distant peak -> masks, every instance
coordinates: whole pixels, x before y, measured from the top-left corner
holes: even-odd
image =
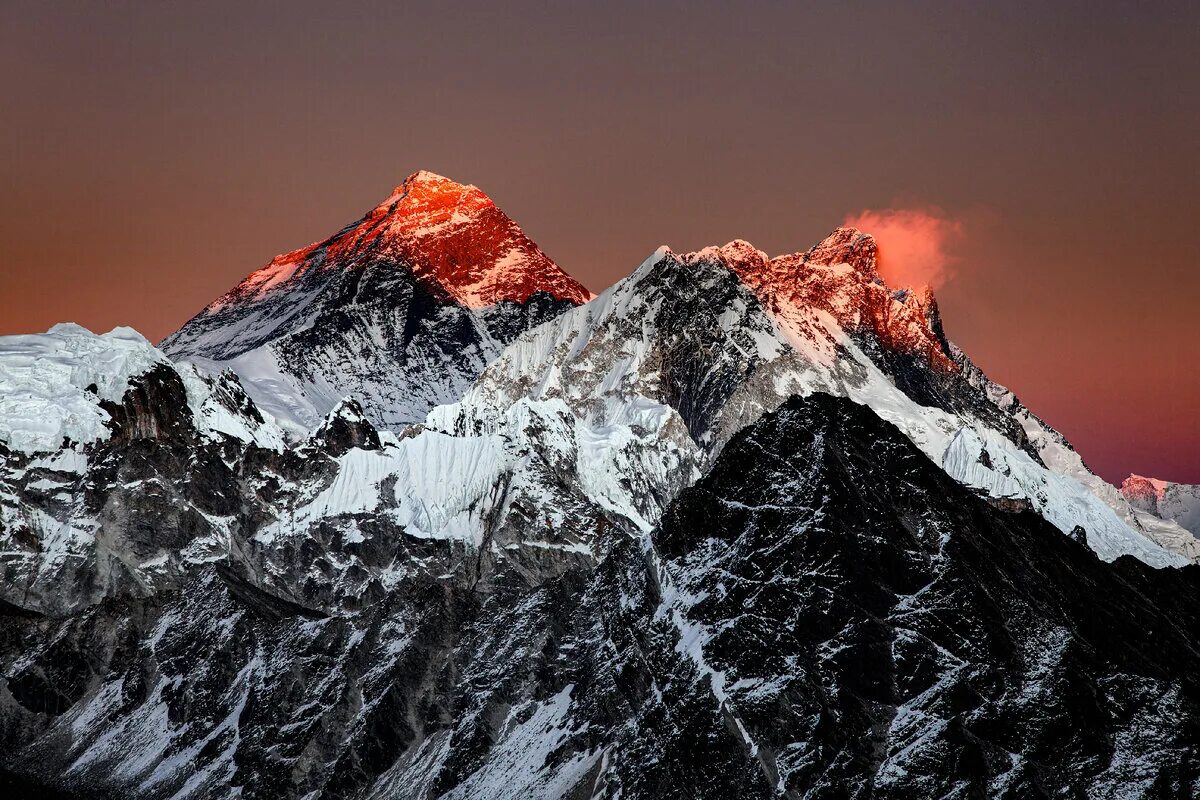
[[[475,185],[461,183],[447,177],[425,170],[420,170],[410,175],[367,215],[367,219],[427,213],[461,208],[466,211],[494,207],[492,200]]]
[[[475,309],[505,301],[524,302],[538,292],[579,305],[593,297],[589,291],[557,267],[485,193],[474,185],[461,183],[426,169],[410,174],[393,192],[363,217],[327,239],[276,257],[206,309],[211,314],[233,305],[255,301],[288,288],[311,273],[319,274],[334,270],[355,270],[392,261],[411,269],[415,278],[432,290]]]
[[[756,248],[753,244],[741,239],[736,239],[718,249],[723,258],[731,262],[758,263],[765,264],[769,260],[766,253]]]
[[[1134,474],[1124,480],[1120,488],[1121,493],[1129,500],[1149,501],[1162,499],[1169,483],[1165,481],[1149,478]]]
[[[422,169],[415,172],[406,178],[402,185],[407,186],[422,183],[436,183],[440,184],[449,183],[458,183],[451,179],[431,171]]]
[[[863,274],[874,280],[880,280],[877,270],[878,247],[873,236],[852,227],[839,227],[822,241],[804,254],[804,262],[812,264],[826,266],[837,264],[846,264]]]
[[[686,260],[709,261],[716,261],[725,264],[740,274],[749,270],[761,269],[767,264],[769,259],[766,254],[745,240],[736,239],[722,246],[710,246],[683,256]]]

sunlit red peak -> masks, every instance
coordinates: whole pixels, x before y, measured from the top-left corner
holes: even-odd
[[[944,339],[936,300],[930,287],[894,290],[888,288],[876,271],[877,247],[873,237],[854,228],[840,227],[809,251],[771,258],[747,242],[738,239],[721,247],[710,247],[681,257],[685,263],[718,261],[732,271],[776,317],[795,330],[805,329],[821,312],[830,316],[844,332],[871,332],[882,345],[893,351],[923,357],[937,370],[951,374],[957,370]]]
[[[1128,499],[1132,501],[1141,501],[1145,503],[1153,503],[1162,499],[1168,484],[1164,481],[1132,474],[1121,484],[1121,493]]]
[[[475,189],[474,185],[464,185],[442,175],[426,170],[418,170],[410,175],[393,191],[393,195],[403,195],[411,189],[418,187],[440,187],[449,186],[461,189]]]
[[[388,214],[393,214],[400,210],[406,216],[424,213],[433,213],[439,210],[458,210],[478,209],[495,206],[490,198],[474,185],[460,183],[441,175],[425,170],[420,170],[407,177],[375,210]]]
[[[805,263],[826,266],[840,264],[846,264],[870,278],[879,279],[877,271],[878,249],[874,236],[852,227],[839,227],[822,241],[804,254]]]
[[[722,246],[710,246],[695,252],[686,254],[681,257],[686,261],[716,261],[724,264],[740,274],[765,269],[770,260],[765,253],[744,240],[736,239]],[[674,254],[667,247],[664,252]]]
[[[730,262],[740,262],[749,264],[758,263],[764,263],[768,261],[766,253],[758,249],[750,243],[741,239],[736,239],[719,248],[722,258]]]
[[[504,301],[524,302],[539,291],[577,304],[588,301],[593,295],[550,260],[530,238],[479,189],[424,170],[412,174],[384,200],[359,220],[328,239],[280,256],[247,278],[235,290],[213,304],[210,310],[284,289],[312,271],[353,270],[388,262],[410,268],[415,278],[432,291],[475,309]]]

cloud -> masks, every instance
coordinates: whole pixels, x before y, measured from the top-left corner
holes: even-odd
[[[937,209],[890,209],[866,210],[847,216],[842,225],[854,227],[875,237],[878,248],[877,268],[881,276],[891,287],[918,286],[925,284],[940,286],[952,278],[957,261],[952,251],[965,235],[963,222],[949,217]]]

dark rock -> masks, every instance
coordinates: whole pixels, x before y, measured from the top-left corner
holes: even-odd
[[[474,583],[436,571],[408,571],[366,601],[320,617],[276,591],[265,573],[234,573],[225,563],[201,570],[175,594],[106,600],[78,615],[60,620],[12,616],[0,619],[0,646],[7,682],[0,690],[0,763],[15,774],[55,774],[55,787],[127,797],[230,797],[235,786],[243,798],[412,796],[693,797],[906,797],[1194,796],[1200,786],[1200,652],[1190,632],[1200,628],[1200,568],[1154,570],[1128,557],[1106,564],[1031,512],[1002,512],[951,480],[893,427],[852,402],[816,396],[788,404],[730,440],[708,475],[674,502],[649,543],[610,529],[599,564],[557,567],[536,584],[501,560],[487,581]],[[305,565],[337,554],[323,545],[288,559]],[[411,543],[414,564],[437,557],[437,543]]]

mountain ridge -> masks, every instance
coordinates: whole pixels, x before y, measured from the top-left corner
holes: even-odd
[[[1090,471],[1070,444],[948,340],[932,289],[888,286],[875,269],[879,248],[871,235],[843,226],[809,250],[772,258],[742,240],[683,254],[664,247],[588,303],[539,291],[474,307],[429,278],[464,261],[414,257],[393,224],[440,235],[462,205],[490,209],[469,187],[417,173],[372,214],[253,280],[162,352],[127,328],[100,335],[70,325],[0,343],[0,782],[88,797],[110,794],[156,800],[607,798],[865,796],[1186,796],[1200,786],[1200,766],[1188,744],[1200,728],[1199,652],[1188,634],[1198,614],[1200,544],[1171,514],[1123,494]]]

